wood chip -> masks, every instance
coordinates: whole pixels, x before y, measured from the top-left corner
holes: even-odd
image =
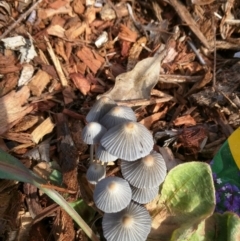
[[[31,91],[34,96],[40,96],[42,93],[44,89],[50,81],[50,77],[45,71],[39,70],[38,71],[34,77],[32,79],[28,85]]]
[[[191,115],[186,115],[179,117],[175,120],[173,122],[175,126],[185,125],[187,126],[192,125],[196,125],[196,121],[194,119]]]
[[[101,56],[96,53],[95,53],[90,49],[84,46],[82,49],[77,52],[77,56],[87,65],[94,74],[96,74],[96,73],[100,68],[105,61]]]
[[[35,130],[31,133],[33,142],[37,143],[36,144],[47,134],[51,133],[54,127],[54,125],[49,116],[48,118],[41,123]]]
[[[17,120],[22,118],[33,110],[33,106],[27,105],[23,106],[27,101],[30,95],[29,87],[25,86],[22,88],[16,92],[17,91],[12,91],[8,94],[1,98],[0,99],[0,111],[1,109],[0,116],[0,134],[2,134],[12,127],[15,123]]]

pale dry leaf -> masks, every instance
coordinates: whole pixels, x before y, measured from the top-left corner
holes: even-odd
[[[144,59],[137,63],[133,70],[119,75],[116,78],[115,86],[109,91],[102,95],[109,97],[114,100],[124,100],[149,99],[151,91],[158,81],[160,71],[161,61],[165,56],[166,50],[163,51],[164,45],[155,56]]]

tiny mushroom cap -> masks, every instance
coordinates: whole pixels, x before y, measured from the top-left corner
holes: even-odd
[[[96,122],[89,122],[83,129],[82,134],[82,138],[85,143],[90,145],[99,143],[99,142],[102,137],[106,132],[107,131],[105,127],[104,127],[100,124]]]
[[[135,122],[125,122],[114,127],[108,130],[104,135],[100,141],[101,145],[111,154],[125,160],[129,161],[133,161],[140,158],[145,156],[152,150],[154,143],[153,138],[149,130],[143,125],[139,123]]]
[[[117,105],[114,100],[113,100],[106,96],[102,96],[104,97],[99,98],[95,103],[89,112],[86,117],[87,122],[97,122],[109,111],[115,106]]]
[[[116,213],[104,213],[102,224],[104,237],[109,241],[145,241],[151,229],[151,218],[147,210],[143,207],[138,205],[131,202],[128,207],[121,211]]]
[[[137,120],[134,112],[130,107],[124,106],[117,106],[115,107],[114,107],[105,115],[103,117],[100,121],[100,123],[108,129],[109,129],[119,124],[129,121],[135,121]]]
[[[121,178],[117,177],[109,177],[102,179],[96,186],[93,196],[94,201],[97,207],[104,212],[110,213],[117,212],[121,211],[123,209],[130,203],[132,195],[131,189],[127,181]]]
[[[158,153],[154,151],[151,152],[151,153],[143,158],[140,159],[133,162],[122,160],[121,164],[121,168],[122,174],[125,179],[129,181],[130,184],[138,188],[151,188],[159,186],[164,180],[165,179],[167,170],[165,162],[161,154]]]
[[[92,163],[89,167],[86,174],[86,177],[89,183],[90,182],[92,184],[96,185],[101,179],[105,178],[106,174],[106,170],[105,166],[104,166],[99,163]]]
[[[144,189],[137,188],[133,186],[131,186],[132,192],[132,200],[140,204],[145,204],[150,202],[157,196],[159,189],[159,187],[147,188],[142,188]]]
[[[96,156],[100,161],[105,162],[110,162],[114,161],[118,159],[118,157],[114,156],[107,152],[103,146],[101,145],[99,145],[96,152]]]

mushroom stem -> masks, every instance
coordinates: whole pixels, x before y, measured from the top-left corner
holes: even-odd
[[[90,145],[90,163],[94,162],[93,161],[94,145]]]

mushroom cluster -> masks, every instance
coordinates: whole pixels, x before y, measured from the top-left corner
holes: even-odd
[[[82,135],[83,141],[90,145],[90,165],[87,171],[87,178],[90,183],[96,185],[93,196],[94,201],[96,206],[105,213],[103,217],[103,231],[105,238],[109,241],[117,240],[130,241],[134,240],[141,241],[146,240],[151,228],[151,219],[148,211],[140,204],[145,204],[153,200],[158,194],[159,185],[164,181],[167,171],[164,159],[161,154],[153,151],[154,142],[151,132],[143,125],[137,122],[135,114],[133,110],[126,106],[119,106],[111,99],[107,97],[101,97],[93,106],[86,117],[88,123],[83,130]],[[121,170],[123,178],[117,177],[106,177],[106,164],[116,160],[121,159]]]

